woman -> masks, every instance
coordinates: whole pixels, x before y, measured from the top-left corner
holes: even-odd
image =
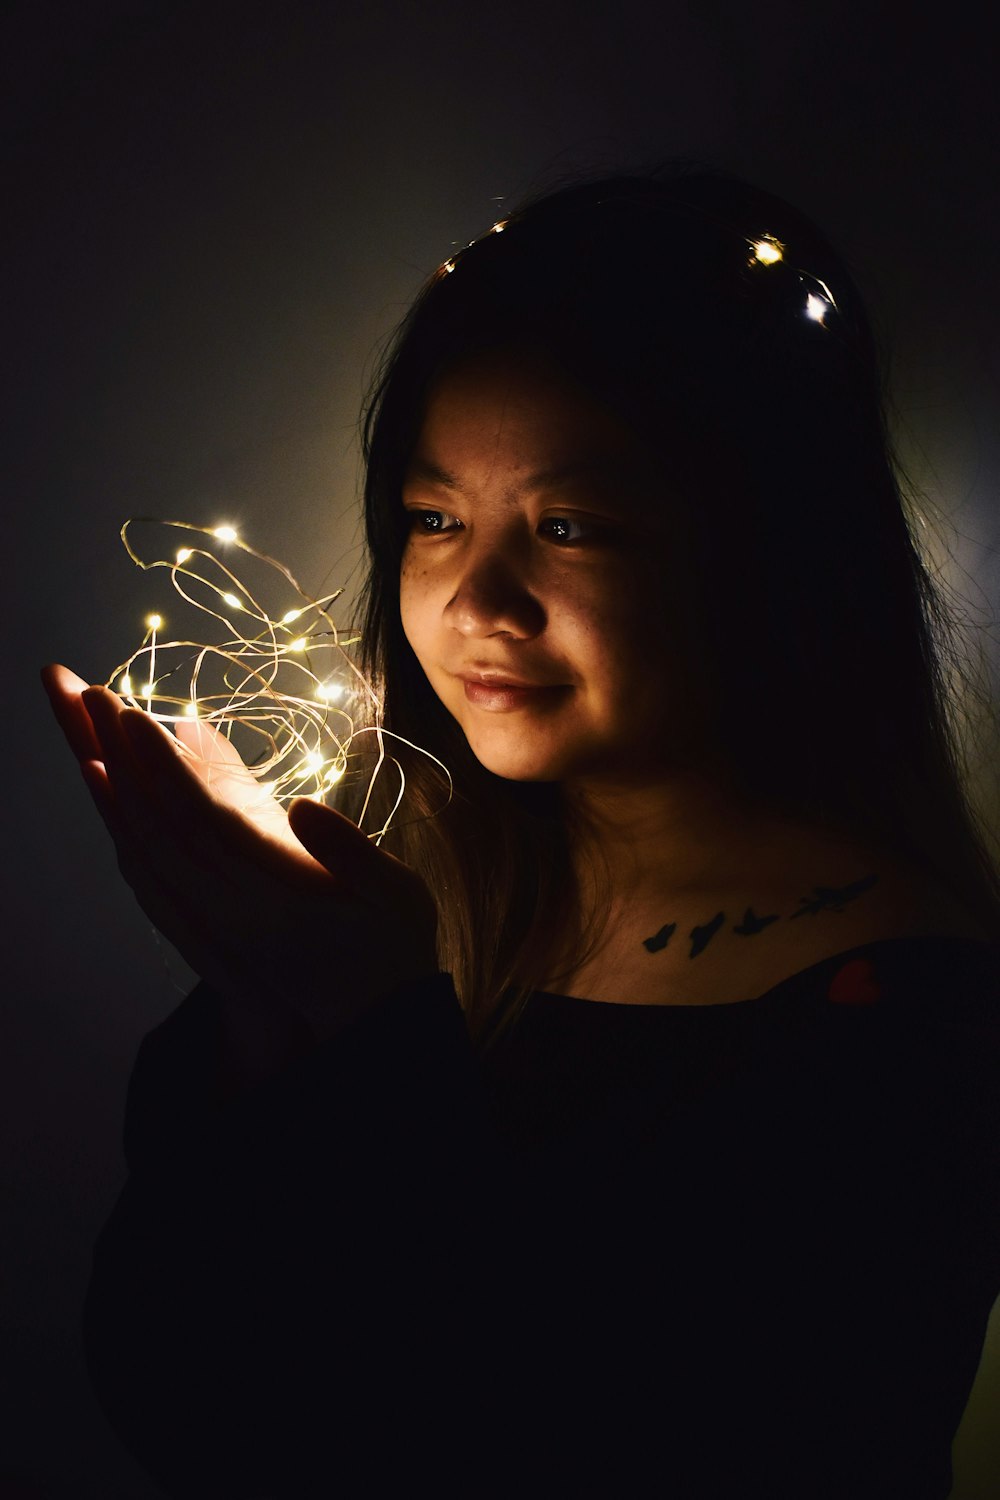
[[[998,884],[961,790],[944,693],[943,612],[912,542],[887,447],[873,337],[849,275],[815,228],[786,203],[718,173],[682,171],[577,184],[527,205],[437,271],[399,331],[367,409],[365,667],[384,698],[383,724],[448,766],[454,797],[431,759],[400,748],[409,810],[379,848],[331,808],[257,808],[238,764],[212,791],[154,722],[56,668],[46,670],[52,699],[142,906],[206,981],[143,1045],[131,1087],[125,1137],[131,1178],[98,1247],[86,1314],[90,1368],[109,1419],[169,1493],[188,1496],[360,1493],[427,1483],[447,1492],[939,1497],[950,1489],[950,1453],[1000,1279]],[[176,734],[202,755],[224,755],[195,723]]]

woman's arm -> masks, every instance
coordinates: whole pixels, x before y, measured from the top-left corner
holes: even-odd
[[[391,1472],[396,1458],[381,1437],[386,1422],[416,1446],[453,1420],[449,1400],[432,1401],[432,1371],[439,1356],[453,1370],[470,1296],[465,1276],[481,1203],[490,1199],[491,1153],[468,1036],[449,981],[437,974],[434,901],[419,879],[336,812],[304,799],[286,813],[261,791],[226,741],[203,724],[178,724],[176,737],[105,689],[92,689],[61,667],[43,673],[54,709],[115,845],[120,867],[146,914],[204,979],[205,986],[143,1045],[130,1088],[126,1136],[130,1177],[96,1248],[85,1316],[88,1363],[104,1409],[127,1446],[173,1495],[299,1496]]]

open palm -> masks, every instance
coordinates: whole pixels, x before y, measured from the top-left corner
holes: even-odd
[[[42,674],[52,705],[115,845],[120,869],[152,922],[207,982],[234,1002],[292,1009],[318,1038],[334,1033],[365,1005],[404,982],[436,972],[436,907],[423,882],[401,862],[380,850],[346,817],[307,798],[293,802],[288,812],[261,788],[227,739],[203,721],[181,721],[174,735],[141,710],[127,708],[108,688],[92,688],[63,666],[50,666]]]

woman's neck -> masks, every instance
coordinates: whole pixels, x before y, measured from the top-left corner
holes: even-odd
[[[603,999],[628,994],[634,1003],[715,1003],[759,993],[785,975],[825,956],[882,937],[923,933],[975,935],[966,917],[942,888],[877,841],[806,818],[749,808],[705,777],[694,775],[662,785],[566,789],[580,925],[561,951],[546,988]]]
[[[629,900],[713,889],[732,883],[750,859],[757,870],[768,846],[795,824],[771,812],[751,807],[719,779],[692,770],[663,781],[603,781],[565,787],[564,792],[576,878],[583,896],[595,894],[595,882],[604,887],[604,871],[616,897]]]

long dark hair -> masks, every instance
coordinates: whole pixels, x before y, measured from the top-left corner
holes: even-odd
[[[467,357],[499,347],[539,346],[662,458],[673,493],[685,496],[683,540],[695,586],[693,629],[705,702],[738,791],[753,803],[857,834],[924,866],[958,895],[992,937],[1000,938],[1000,881],[963,788],[962,753],[947,680],[959,664],[948,611],[915,544],[888,438],[876,341],[857,289],[841,259],[809,219],[779,198],[713,169],[675,167],[652,174],[574,182],[517,209],[431,275],[383,358],[364,414],[365,516],[371,565],[363,601],[361,665],[382,696],[384,726],[443,760],[454,779],[454,797],[431,761],[393,744],[408,779],[405,812],[389,845],[422,872],[440,901],[442,965],[451,970],[475,1030],[539,984],[556,953],[548,934],[573,930],[579,953],[601,923],[580,910],[571,875],[565,810],[555,785],[507,782],[484,769],[430,687],[401,630],[398,583],[406,530],[399,496],[429,392],[440,376]]]

